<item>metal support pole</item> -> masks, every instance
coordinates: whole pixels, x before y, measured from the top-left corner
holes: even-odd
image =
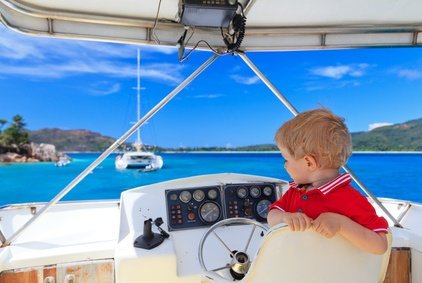
[[[295,108],[283,95],[282,93],[278,91],[276,87],[272,84],[244,53],[237,53],[251,69],[263,82],[280,100],[288,109],[294,116],[297,116],[299,112]],[[387,216],[389,218],[393,221],[394,225],[398,227],[403,227],[398,221],[370,191],[366,187],[356,176],[347,165],[343,165],[342,167],[352,178],[361,189],[370,197]]]
[[[371,198],[386,215],[393,221],[394,225],[394,226],[403,228],[403,227],[399,222],[384,206],[378,199],[375,195],[373,195],[371,191],[363,184],[351,170],[347,165],[343,165],[342,167],[352,178],[363,191]]]
[[[124,134],[117,140],[95,160],[81,173],[74,179],[58,194],[48,203],[32,218],[27,222],[0,246],[4,247],[9,245],[20,236],[20,234],[44,214],[44,213],[61,199],[69,192],[93,170],[124,142],[140,127],[153,116],[182,90],[201,73],[218,58],[218,55],[214,54],[210,58],[199,67],[179,85],[171,92],[138,121]]]

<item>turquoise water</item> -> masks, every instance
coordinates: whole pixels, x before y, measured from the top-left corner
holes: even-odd
[[[117,171],[114,167],[114,155],[109,157],[66,196],[63,200],[118,199],[122,191],[134,187],[168,180],[196,175],[227,172],[251,174],[278,178],[290,180],[283,167],[282,157],[277,153],[162,153],[166,165],[160,170],[153,172],[143,173],[136,170]],[[65,167],[55,167],[53,163],[43,163],[0,165],[0,205],[18,203],[49,201],[90,164],[99,155],[95,154],[69,154],[73,159],[72,163]],[[422,154],[355,154],[349,160],[348,166],[358,177],[376,196],[410,200],[422,203]]]

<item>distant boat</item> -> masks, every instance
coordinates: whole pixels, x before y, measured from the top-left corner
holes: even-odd
[[[152,152],[139,150],[131,152],[126,152],[121,155],[117,155],[115,162],[115,167],[118,169],[142,169],[142,171],[153,171],[162,168],[164,162],[161,156],[157,155]]]
[[[71,163],[71,160],[66,156],[61,156],[57,162],[55,164],[56,167],[62,167],[66,166]]]
[[[120,170],[127,169],[141,169],[140,171],[146,172],[161,169],[164,163],[162,157],[152,152],[144,150],[144,147],[141,141],[140,133],[140,129],[138,127],[137,134],[137,139],[134,145],[136,151],[129,151],[117,156],[115,160],[115,167]],[[140,118],[140,51],[138,48],[137,59],[137,119],[138,121]]]

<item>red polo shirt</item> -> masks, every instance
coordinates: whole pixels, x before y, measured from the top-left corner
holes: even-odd
[[[364,196],[350,185],[351,177],[347,172],[339,176],[327,183],[319,187],[309,191],[301,189],[295,183],[291,182],[288,190],[281,198],[271,205],[270,209],[278,209],[285,212],[302,212],[312,219],[316,219],[321,213],[328,212],[337,213],[346,216],[365,227],[376,232],[380,232],[387,233],[388,223],[383,217],[377,216],[374,208]]]

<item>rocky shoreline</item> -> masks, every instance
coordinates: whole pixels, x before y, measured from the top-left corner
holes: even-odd
[[[0,163],[15,163],[38,162],[56,162],[60,159],[67,158],[65,159],[71,160],[71,158],[64,153],[60,152],[57,152],[55,146],[51,144],[43,144],[45,143],[38,144],[32,143],[17,147],[8,147],[0,146]]]

